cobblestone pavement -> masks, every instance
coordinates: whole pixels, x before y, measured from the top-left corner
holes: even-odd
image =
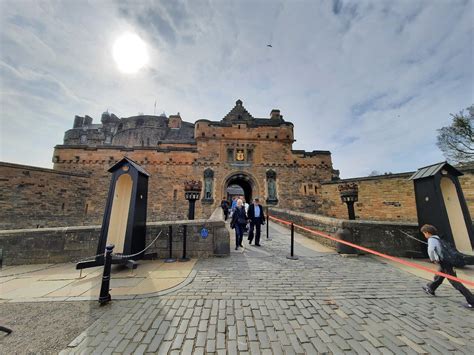
[[[288,230],[273,224],[271,228],[272,241],[263,240],[261,249],[251,245],[243,251],[232,252],[230,257],[200,260],[196,266],[197,273],[193,282],[175,293],[161,297],[129,301],[114,301],[105,314],[70,344],[62,353],[106,354],[115,353],[201,354],[205,353],[230,354],[277,354],[358,353],[373,354],[428,353],[432,354],[471,353],[474,345],[474,313],[461,307],[462,296],[450,287],[440,287],[437,298],[424,295],[421,287],[426,281],[369,257],[345,258],[333,253],[321,253],[296,245],[296,253],[301,258],[296,261],[286,259],[289,248]]]

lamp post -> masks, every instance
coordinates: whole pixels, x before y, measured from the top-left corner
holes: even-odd
[[[200,197],[200,193],[202,189],[202,182],[200,181],[188,180],[189,181],[185,181],[184,185],[185,193],[185,199],[189,201],[188,219],[190,220],[194,220],[195,205],[196,199],[197,201]]]
[[[338,186],[338,188],[342,202],[346,203],[347,205],[348,210],[349,220],[355,220],[355,216],[354,203],[358,201],[358,185],[355,183],[346,183]]]
[[[188,220],[194,220],[195,204],[196,200],[200,199],[200,193],[202,189],[202,185],[201,181],[188,180],[184,182],[185,195],[185,199],[189,201]],[[182,258],[179,260],[183,262],[191,260],[187,257],[186,252],[187,226],[187,225],[183,225],[183,253]]]

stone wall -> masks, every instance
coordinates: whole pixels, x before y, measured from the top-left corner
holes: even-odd
[[[366,177],[350,179],[346,179],[335,182],[326,182],[321,184],[321,193],[322,205],[320,210],[322,214],[331,217],[342,218],[344,219],[348,217],[347,206],[341,202],[338,189],[338,185],[345,182],[352,182],[357,183],[359,190],[359,196],[358,201],[355,205],[356,218],[364,220],[395,221],[404,221],[417,222],[417,216],[413,181],[407,179],[414,173],[410,172],[408,173],[394,174],[371,177]],[[462,189],[470,212],[471,218],[474,218],[474,169],[460,169],[465,174],[459,178]]]
[[[77,172],[61,172],[54,170],[0,162],[0,229],[35,228],[54,226],[97,224],[97,218],[93,213],[94,207],[90,202],[90,180],[88,175]]]
[[[406,223],[387,221],[352,221],[333,218],[311,214],[298,212],[282,209],[271,208],[270,213],[272,216],[335,236],[336,230],[347,228],[351,233],[352,237],[349,241],[355,244],[383,253],[393,256],[423,258],[427,256],[426,251],[426,245],[409,238],[404,235],[402,231],[418,238],[423,241],[422,237],[419,233],[417,223]],[[337,246],[337,242],[331,240],[299,229],[294,229],[299,233],[303,234],[323,244],[334,248]]]
[[[56,148],[54,155],[54,168],[61,171],[78,172],[86,170],[91,173],[91,191],[89,200],[90,216],[95,216],[95,224],[100,223],[107,196],[110,179],[108,168],[116,162],[126,156],[142,165],[150,173],[148,193],[148,220],[163,220],[184,219],[187,215],[188,204],[184,198],[184,181],[191,179],[204,181],[204,170],[211,169],[214,173],[212,201],[197,201],[196,206],[196,218],[208,218],[226,195],[226,191],[228,179],[235,174],[243,174],[249,177],[253,185],[253,197],[259,196],[264,203],[267,195],[266,174],[270,169],[276,172],[276,188],[279,205],[299,209],[313,208],[317,210],[321,204],[321,198],[317,196],[317,204],[313,203],[301,190],[302,184],[314,181],[330,180],[332,176],[331,154],[324,153],[304,157],[304,153],[292,154],[290,145],[282,146],[281,142],[270,140],[261,144],[254,152],[254,161],[250,164],[237,164],[225,161],[226,145],[225,141],[199,139],[198,147],[191,149],[180,148],[160,151],[150,148],[119,149],[115,147],[85,148],[60,146]]]
[[[74,226],[76,227],[11,230],[0,231],[0,249],[2,253],[3,265],[76,262],[95,255],[97,251],[98,240],[100,233],[100,226]],[[160,222],[147,223],[147,247],[160,232],[162,233],[156,242],[148,249],[146,253],[157,253],[159,258],[168,257],[168,235],[169,225],[173,228],[172,238],[173,242],[172,248],[174,257],[178,258],[182,256],[183,234],[183,226],[187,225],[187,256],[192,258],[230,255],[229,234],[223,221],[218,219],[205,220]],[[200,233],[203,227],[209,230],[208,238],[203,239]]]

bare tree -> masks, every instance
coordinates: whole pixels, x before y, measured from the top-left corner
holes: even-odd
[[[474,133],[473,129],[474,121],[474,105],[467,108],[468,113],[466,116],[462,110],[457,114],[451,114],[453,120],[450,126],[444,127],[438,130],[437,144],[447,159],[455,163],[461,163],[474,162]]]

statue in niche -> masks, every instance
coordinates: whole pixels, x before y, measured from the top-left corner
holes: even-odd
[[[275,200],[276,198],[276,191],[275,180],[273,179],[269,179],[268,182],[268,199],[271,200]]]
[[[268,193],[267,202],[271,202],[275,203],[278,201],[276,191],[276,174],[273,170],[269,170],[266,174],[267,178],[267,185]]]
[[[214,174],[212,170],[207,168],[204,172],[204,194],[203,199],[209,201],[213,200],[212,192],[213,190],[213,180]]]

